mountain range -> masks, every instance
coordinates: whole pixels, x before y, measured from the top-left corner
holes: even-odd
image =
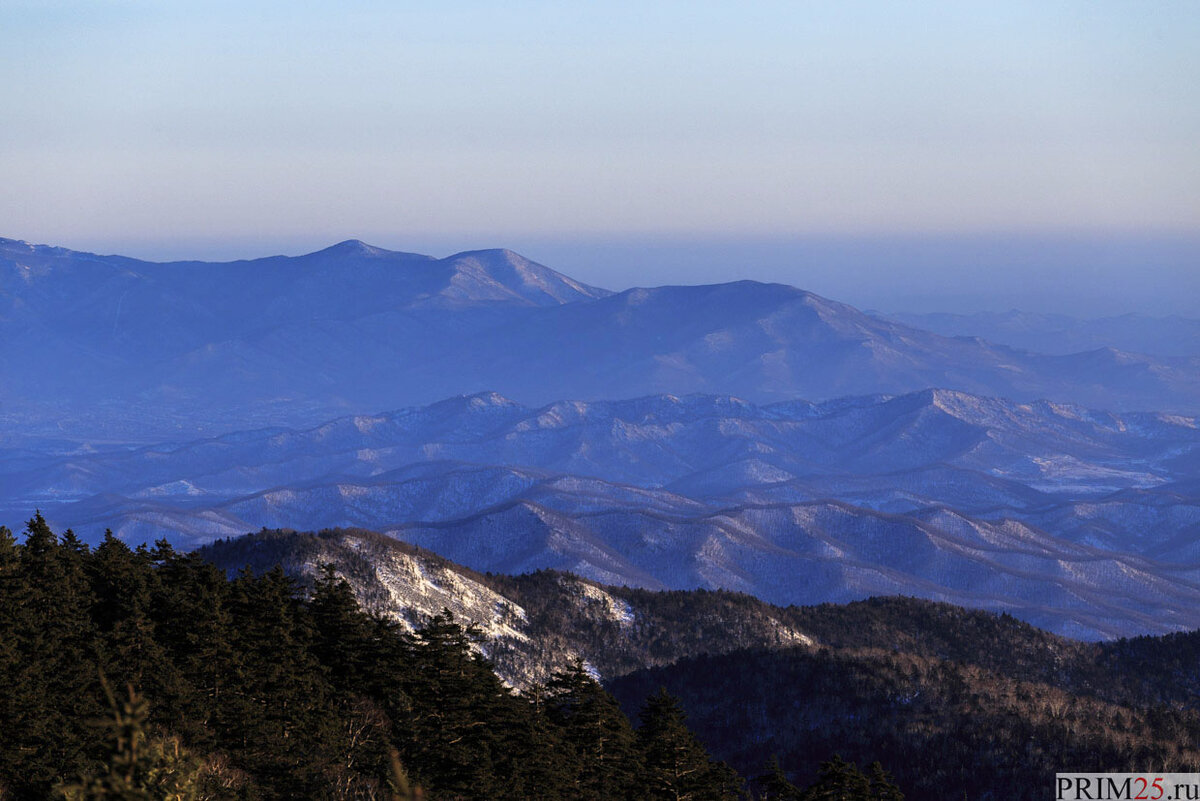
[[[475,251],[442,258],[388,251],[351,240],[309,255],[224,263],[154,263],[0,239],[0,432],[96,441],[159,441],[264,425],[312,425],[332,416],[428,403],[447,396],[493,390],[535,405],[567,397],[591,400],[665,393],[729,394],[758,402],[877,393],[901,394],[934,386],[1025,401],[1043,398],[1118,410],[1200,411],[1200,366],[1193,360],[1134,355],[1107,346],[1065,355],[1039,354],[968,337],[949,337],[870,315],[794,287],[745,281],[719,285],[640,288],[615,293],[583,284],[506,250]]]
[[[1200,389],[1200,365],[1185,355],[1143,356],[1105,346],[1077,353],[1038,353],[967,336],[948,336],[875,316],[790,286],[752,282],[632,289],[616,293],[583,284],[506,250],[474,251],[443,258],[388,251],[353,240],[304,256],[226,263],[152,263],[0,239],[0,517],[14,523],[38,510],[94,543],[106,527],[133,544],[163,537],[187,549],[261,528],[362,527],[435,551],[475,570],[512,573],[553,567],[596,581],[654,589],[731,588],[782,605],[904,594],[1005,611],[1062,634],[1101,639],[1200,626]]]
[[[880,594],[907,594],[1008,611],[1052,630],[1083,637],[1108,637],[1200,626],[1200,493],[1200,426],[1194,418],[1156,413],[1111,413],[1046,402],[1023,404],[947,390],[926,390],[899,396],[858,396],[822,402],[793,401],[762,405],[722,396],[654,396],[623,401],[563,401],[530,408],[492,392],[460,397],[386,414],[340,418],[312,428],[251,430],[183,443],[31,454],[0,461],[0,514],[18,518],[34,508],[94,541],[106,527],[131,543],[165,538],[184,548],[264,528],[362,527],[382,531],[481,571],[512,573],[554,567],[610,584],[677,589],[699,587],[736,589],[778,604],[852,600]]]
[[[786,773],[811,782],[816,762],[837,753],[859,764],[881,759],[913,798],[1042,799],[1056,771],[1066,763],[1081,771],[1111,772],[1140,769],[1151,760],[1166,772],[1195,764],[1200,717],[1196,712],[1198,633],[1090,644],[1053,635],[1008,617],[909,598],[874,599],[853,604],[779,607],[730,591],[657,592],[598,584],[567,573],[545,571],[519,576],[477,573],[433,554],[367,531],[331,530],[318,533],[266,531],[204,547],[198,554],[234,575],[247,567],[257,574],[278,565],[310,589],[325,565],[346,579],[362,606],[414,629],[445,610],[478,632],[480,648],[507,683],[527,691],[576,661],[614,693],[630,716],[661,686],[681,699],[689,721],[709,750],[748,776],[758,776],[772,754]]]

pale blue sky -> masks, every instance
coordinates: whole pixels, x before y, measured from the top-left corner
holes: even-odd
[[[449,251],[473,246],[612,241],[772,240],[817,237],[1012,235],[1200,234],[1200,2],[753,2],[459,3],[133,0],[0,0],[0,74],[4,124],[0,126],[0,235],[153,258],[247,256],[308,250],[352,235],[396,249]]]

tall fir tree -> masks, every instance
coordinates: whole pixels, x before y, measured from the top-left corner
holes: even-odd
[[[443,610],[418,631],[413,649],[414,664],[405,684],[406,694],[412,705],[406,716],[396,722],[407,729],[408,736],[401,748],[402,759],[420,781],[431,789],[451,796],[460,795],[465,798],[491,798],[498,794],[497,758],[503,747],[501,733],[489,723],[507,718],[506,701],[511,702],[511,697],[484,660],[472,651],[469,632],[456,622],[449,610]]]
[[[333,564],[324,564],[315,582],[307,610],[313,629],[313,653],[325,668],[331,685],[340,691],[361,685],[366,667],[363,662],[369,653],[368,643],[369,635],[368,621],[363,614],[348,582],[338,575]]]
[[[7,681],[0,703],[0,798],[43,799],[68,776],[88,777],[64,788],[73,798],[184,799],[192,796],[250,799],[381,797],[388,789],[426,787],[431,797],[535,801],[593,798],[641,800],[640,746],[611,697],[578,664],[554,679],[554,689],[518,696],[503,684],[472,642],[475,635],[444,612],[413,636],[405,633],[397,622],[363,614],[346,584],[327,569],[308,600],[279,568],[258,577],[247,571],[233,580],[195,555],[177,554],[165,542],[132,550],[111,534],[93,551],[68,531],[59,541],[39,514],[27,525],[24,545],[0,528],[0,667]],[[146,702],[136,693],[120,708],[116,740],[86,722],[102,716],[101,677],[106,671],[147,684]],[[702,775],[682,798],[729,798],[730,776],[698,749]],[[658,746],[670,739],[651,721],[645,740]]]
[[[803,791],[788,779],[781,766],[777,756],[773,755],[768,763],[766,772],[757,778],[756,783],[762,788],[761,801],[801,801]]]
[[[685,724],[685,715],[677,699],[670,695],[664,687],[649,697],[639,715],[641,723],[637,733],[637,739],[643,758],[642,783],[648,798],[657,801],[725,801],[740,796],[739,782],[735,773],[725,765],[713,762],[708,753]]]
[[[583,799],[618,799],[633,795],[640,768],[636,746],[636,734],[614,698],[587,673],[582,659],[577,659],[570,667],[555,674],[547,686],[546,706],[551,720],[560,728],[567,758],[571,761],[575,776],[576,797]]]
[[[891,774],[883,768],[880,762],[876,761],[869,766],[867,774],[871,789],[873,801],[904,801],[905,797]]]
[[[317,792],[323,773],[334,768],[341,748],[329,688],[320,665],[310,650],[312,634],[300,612],[295,582],[278,567],[257,578],[247,570],[232,583],[230,605],[234,620],[233,643],[238,656],[215,721],[230,741],[239,762],[248,770],[263,777],[276,798],[310,797]]]
[[[155,572],[158,579],[153,586],[150,610],[156,638],[177,670],[180,678],[177,695],[155,699],[153,712],[156,719],[197,747],[207,748],[215,744],[231,677],[236,676],[240,660],[233,644],[235,624],[230,607],[230,584],[222,571],[194,554],[180,555],[160,548]]]
[[[93,600],[92,618],[98,629],[101,665],[104,674],[119,687],[126,684],[134,686],[160,700],[173,699],[181,693],[178,671],[157,638],[150,612],[154,586],[158,580],[149,555],[143,551],[134,551],[107,530],[104,539],[87,560],[87,568]]]
[[[362,782],[363,775],[385,776],[389,771],[391,721],[377,692],[394,684],[398,681],[388,668],[386,649],[376,643],[376,635],[386,631],[385,637],[395,634],[395,630],[380,630],[361,609],[348,582],[338,575],[332,564],[322,566],[305,609],[312,628],[312,652],[322,667],[331,688],[340,728],[338,740],[343,746],[333,773],[346,794]]]
[[[0,759],[0,781],[9,785],[16,797],[45,798],[54,782],[65,773],[81,773],[100,756],[93,736],[80,722],[96,718],[102,711],[95,660],[97,641],[90,615],[91,606],[81,550],[62,546],[40,513],[27,523],[24,544],[18,550],[16,570],[4,577],[3,601],[0,605],[0,632],[10,643],[17,658],[5,670],[6,691],[0,700],[0,729],[6,737],[23,745],[17,749],[4,749]]]
[[[862,773],[854,763],[847,762],[839,755],[835,755],[832,759],[821,764],[817,780],[806,789],[802,797],[802,801],[870,801],[873,797],[870,782]]]

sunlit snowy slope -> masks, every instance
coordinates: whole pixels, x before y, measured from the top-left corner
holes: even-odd
[[[185,547],[266,527],[317,528],[353,525],[387,532],[477,569],[513,573],[551,566],[609,583],[665,588],[722,587],[746,591],[776,603],[806,603],[899,593],[1007,609],[1057,631],[1103,636],[1200,624],[1200,530],[1200,429],[1195,418],[1151,413],[1109,413],[1049,402],[1019,403],[943,389],[896,396],[857,396],[819,403],[793,401],[762,405],[723,396],[653,396],[623,401],[565,401],[529,408],[493,392],[378,415],[343,417],[312,428],[253,430],[183,443],[16,458],[0,463],[5,491],[0,512],[15,520],[40,507],[57,526],[72,526],[90,540],[107,528],[134,542],[165,537]]]

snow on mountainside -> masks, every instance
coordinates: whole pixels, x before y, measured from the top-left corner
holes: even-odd
[[[540,568],[564,569],[604,583],[625,583],[656,589],[725,588],[747,593],[777,605],[851,601],[877,595],[906,595],[1004,611],[1060,634],[1093,639],[1200,627],[1200,567],[1168,565],[1129,554],[1077,545],[1013,521],[981,522],[947,510],[932,510],[917,516],[901,517],[830,502],[726,509],[703,517],[672,518],[639,511],[615,510],[574,518],[550,514],[525,502],[442,524],[408,524],[387,533],[479,570],[522,572]]]
[[[917,471],[941,471],[941,477],[924,483],[931,492],[954,491],[951,473],[984,475],[970,484],[1042,501],[1062,487],[1074,495],[1096,496],[1125,489],[1150,488],[1194,476],[1200,469],[1200,428],[1194,418],[1141,413],[1115,414],[1044,402],[1024,404],[944,390],[929,390],[901,396],[872,396],[815,404],[796,402],[760,406],[732,398],[705,396],[661,396],[609,402],[556,402],[540,408],[527,407],[490,392],[384,414],[341,418],[309,429],[265,429],[182,443],[60,455],[32,467],[25,461],[5,477],[6,504],[83,500],[99,494],[153,500],[202,500],[208,504],[246,501],[250,495],[283,489],[299,494],[321,486],[410,486],[415,506],[399,507],[401,518],[440,519],[495,503],[562,475],[595,478],[594,493],[611,500],[621,491],[617,485],[703,497],[772,490],[792,481],[829,485]],[[463,497],[457,501],[432,487],[448,474]],[[466,470],[461,465],[492,465],[493,471]],[[659,499],[675,507],[678,499]]]
[[[1104,350],[1049,356],[966,338],[948,337],[869,315],[793,287],[745,281],[717,285],[638,288],[615,294],[580,283],[506,250],[477,251],[441,258],[383,250],[353,240],[308,255],[216,264],[185,262],[158,264],[0,240],[0,359],[7,380],[0,387],[0,431],[150,441],[270,424],[309,425],[340,413],[425,403],[487,387],[530,403],[671,393],[729,394],[759,402],[878,393],[901,394],[933,386],[1027,400],[1041,397],[1105,408],[1200,412],[1200,365]]]
[[[163,265],[0,239],[0,522],[16,523],[41,508],[57,527],[73,526],[93,541],[106,526],[132,542],[163,537],[191,546],[265,527],[363,526],[446,549],[478,569],[568,568],[602,581],[649,587],[737,587],[789,602],[897,592],[1005,609],[1065,631],[1100,637],[1190,626],[1200,521],[1200,361],[1140,356],[1105,346],[1070,353],[1036,353],[969,337],[951,337],[870,315],[794,287],[753,282],[608,291],[589,287],[508,251],[477,251],[441,258],[378,249],[353,239],[312,254],[217,264],[184,261]]]
[[[66,453],[0,468],[0,513],[18,521],[40,507],[54,524],[94,540],[106,526],[131,543],[166,537],[178,544],[193,545],[266,527],[360,527],[386,531],[480,570],[516,573],[547,567],[569,570],[602,582],[654,588],[726,587],[783,603],[847,600],[882,593],[902,593],[1008,610],[1060,632],[1103,637],[1200,625],[1189,616],[1196,549],[1200,430],[1194,418],[1144,413],[1117,414],[1050,402],[1019,403],[946,390],[927,390],[900,396],[864,396],[817,403],[794,401],[763,405],[722,396],[655,396],[622,401],[559,401],[533,409],[491,392],[380,415],[344,417],[311,428],[246,431],[186,443]]]
[[[814,640],[787,623],[783,611],[750,598],[719,594],[667,598],[600,585],[571,575],[546,573],[523,577],[483,576],[439,556],[371,532],[343,529],[311,534],[270,530],[205,547],[199,554],[231,573],[248,566],[260,573],[279,565],[309,587],[326,564],[349,582],[361,604],[369,611],[395,619],[410,630],[448,609],[458,621],[477,627],[483,638],[481,647],[504,679],[517,688],[544,681],[580,657],[600,678],[610,678],[698,653],[723,653],[742,648],[812,646]]]
[[[261,404],[275,402],[267,419],[304,420],[303,410],[343,408],[356,394],[370,398],[368,407],[393,394],[391,386],[375,391],[382,367],[403,370],[417,360],[450,358],[439,345],[448,339],[461,348],[476,331],[497,325],[517,311],[600,298],[610,293],[581,283],[506,250],[471,251],[443,258],[389,251],[352,240],[308,255],[221,263],[153,263],[0,239],[0,361],[6,372],[0,403],[28,415],[38,412],[64,426],[81,417],[77,428],[98,435],[106,426],[123,432],[145,429],[211,425],[232,408],[250,422]],[[395,385],[406,385],[408,377],[399,374]]]
[[[243,323],[253,328],[283,322],[287,315],[336,318],[417,306],[501,302],[530,306],[556,305],[607,296],[609,291],[584,285],[510,251],[501,249],[464,252],[443,258],[386,250],[352,239],[300,257],[277,256],[224,263],[188,262],[154,263],[123,257],[81,253],[0,238],[0,262],[6,295],[17,297],[22,285],[27,297],[65,302],[97,324],[108,323],[119,337],[140,313],[152,312],[150,301],[187,296],[177,310],[190,310],[195,317],[219,316],[233,309],[253,313]],[[107,305],[113,294],[129,293],[119,313]],[[8,285],[16,277],[21,285]]]

